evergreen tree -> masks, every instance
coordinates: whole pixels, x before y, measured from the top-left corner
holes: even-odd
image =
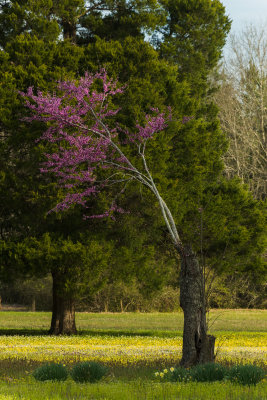
[[[118,1],[110,0],[96,0],[88,2],[84,0],[20,0],[18,1],[12,0],[1,1],[1,13],[0,22],[2,33],[0,44],[4,47],[6,43],[10,41],[17,36],[24,33],[29,32],[46,41],[55,41],[62,37],[72,43],[77,42],[87,44],[88,42],[95,41],[96,36],[102,37],[106,40],[120,40],[127,36],[138,36],[143,39],[145,31],[149,32],[164,21],[164,14],[161,7],[156,0],[145,0],[141,1],[135,0],[128,1],[122,0]]]
[[[125,127],[133,128],[136,119],[143,123],[145,113],[152,107],[158,107],[161,111],[167,104],[173,107],[173,120],[168,129],[147,150],[147,158],[160,191],[170,206],[177,224],[181,229],[182,240],[190,250],[194,262],[195,252],[204,251],[195,233],[202,215],[199,211],[212,192],[223,167],[221,158],[226,148],[226,141],[219,128],[216,109],[209,97],[210,88],[209,75],[219,58],[229,27],[229,21],[224,12],[224,8],[218,0],[180,0],[157,3],[153,2],[91,2],[89,6],[82,0],[46,1],[7,1],[1,4],[0,30],[3,38],[1,56],[3,60],[1,71],[3,82],[1,89],[4,101],[0,106],[1,126],[4,139],[1,143],[3,170],[1,177],[2,200],[5,212],[2,222],[2,238],[5,243],[7,237],[22,243],[25,237],[35,238],[41,247],[43,234],[54,232],[55,244],[70,240],[74,253],[79,233],[84,233],[89,226],[98,240],[110,242],[113,238],[114,247],[125,246],[114,256],[121,260],[121,254],[128,257],[129,271],[135,269],[129,259],[141,248],[151,246],[152,235],[154,240],[154,250],[146,253],[138,262],[148,265],[146,256],[158,258],[168,238],[168,232],[160,220],[157,206],[149,193],[131,189],[130,196],[121,195],[120,204],[127,210],[136,210],[138,218],[126,214],[118,217],[119,223],[93,221],[89,224],[81,221],[81,209],[69,210],[66,215],[46,214],[64,195],[64,190],[59,190],[51,176],[41,176],[38,168],[44,152],[48,152],[51,145],[35,142],[45,127],[37,122],[29,128],[20,118],[26,115],[17,95],[17,90],[24,90],[29,86],[34,86],[44,91],[54,90],[54,82],[59,79],[78,78],[86,71],[96,71],[105,66],[110,76],[116,77],[128,87],[124,95],[114,101],[114,105],[122,108],[118,122]],[[181,283],[190,303],[195,298],[195,308],[185,312],[185,327],[192,333],[191,354],[185,346],[183,364],[189,364],[199,359],[200,340],[196,342],[194,334],[200,331],[199,312],[205,325],[205,303],[198,290],[191,291],[196,286],[185,283],[194,281],[182,260]],[[216,229],[212,227],[212,208],[205,212],[206,235],[209,239],[206,256],[212,261],[212,249],[222,250]],[[108,205],[114,198],[113,187],[98,200],[87,204],[94,214]],[[59,279],[54,278],[54,288],[63,287],[69,278],[74,288],[73,276],[62,273]],[[63,322],[66,311],[69,316],[69,327],[74,326],[72,308],[67,304],[65,311],[60,314]],[[57,310],[63,308],[55,305],[51,330],[57,333]],[[135,242],[127,256],[124,250],[135,238]],[[150,34],[154,48],[144,40],[146,34]],[[123,228],[130,221],[137,228],[132,230]],[[186,124],[180,122],[185,115]],[[245,246],[245,240],[237,245]],[[200,272],[198,279],[204,279]],[[138,233],[143,230],[141,239]]]
[[[167,24],[160,30],[161,36],[157,40],[157,46],[162,57],[171,61],[178,65],[181,80],[185,79],[191,82],[191,88],[195,97],[204,95],[208,87],[207,83],[207,79],[211,71],[216,65],[221,56],[221,52],[226,40],[226,36],[230,29],[230,20],[225,14],[225,8],[219,0],[162,0],[161,3],[167,15]]]
[[[201,216],[200,235],[200,243],[201,265],[195,253],[198,248],[198,235],[185,229],[182,223],[177,224],[175,217],[161,193],[166,182],[163,165],[161,177],[152,173],[150,165],[151,156],[145,152],[158,137],[161,144],[169,144],[168,136],[164,135],[167,126],[164,114],[154,109],[155,115],[146,115],[144,125],[137,123],[135,130],[126,130],[123,142],[121,142],[118,129],[107,118],[118,114],[118,110],[111,109],[110,98],[123,90],[116,88],[114,82],[108,80],[105,71],[94,75],[87,75],[78,82],[64,82],[59,84],[57,94],[45,96],[41,93],[34,95],[31,87],[24,95],[35,103],[27,105],[33,113],[28,120],[51,122],[41,138],[52,143],[56,140],[65,146],[57,146],[55,153],[48,154],[44,172],[52,172],[59,178],[66,191],[66,197],[55,207],[57,211],[67,210],[75,204],[86,204],[88,197],[99,194],[112,183],[117,186],[117,197],[121,192],[118,187],[122,182],[135,182],[151,192],[154,196],[171,240],[181,259],[180,300],[184,315],[183,354],[181,363],[186,366],[201,362],[214,361],[214,336],[207,335],[205,285],[205,273],[204,250],[210,260],[213,251],[237,254],[245,253],[250,259],[264,249],[263,237],[264,231],[257,203],[235,183],[215,188],[213,181],[199,192],[202,196],[202,202],[206,202],[205,225],[209,236],[208,243],[203,243],[203,208],[197,209]],[[119,209],[114,200],[108,210],[93,218],[104,218]],[[216,224],[217,217],[223,221],[224,229],[217,231]],[[99,93],[93,86],[97,79],[103,81]],[[127,151],[127,144],[135,148],[136,156]],[[156,155],[159,161],[167,146],[161,146],[161,153]],[[192,229],[192,217],[184,219]],[[234,206],[239,206],[239,213],[234,214]],[[103,172],[102,180],[97,173],[99,170]],[[156,149],[152,144],[153,157]],[[173,150],[169,145],[170,156]],[[248,247],[250,240],[254,245]],[[183,211],[190,211],[184,206]],[[195,207],[191,212],[197,211]],[[203,182],[199,181],[201,187]]]
[[[75,77],[88,68],[98,69],[98,62],[93,51],[96,44],[91,44],[84,49],[73,44],[68,40],[58,42],[49,30],[44,34],[38,28],[38,17],[47,15],[41,4],[38,13],[36,8],[38,3],[21,2],[20,4],[10,3],[11,8],[4,12],[12,14],[18,6],[17,15],[21,16],[21,29],[11,24],[10,32],[3,23],[2,28],[8,39],[2,52],[3,62],[1,70],[2,84],[1,88],[4,101],[1,108],[3,139],[1,143],[1,159],[3,172],[1,181],[3,212],[1,223],[3,257],[1,258],[2,276],[10,276],[10,269],[13,268],[14,274],[39,274],[42,258],[43,235],[53,233],[54,240],[58,245],[60,257],[62,240],[72,240],[74,247],[77,240],[77,234],[88,229],[95,231],[99,229],[98,240],[103,242],[106,234],[114,241],[113,253],[123,240],[117,239],[125,230],[116,228],[117,233],[112,230],[112,224],[82,222],[81,212],[76,210],[65,217],[46,213],[62,195],[51,178],[42,176],[39,170],[43,153],[49,150],[42,144],[35,141],[40,135],[42,126],[37,122],[30,131],[21,119],[25,114],[25,110],[18,98],[17,90],[25,90],[30,84],[44,91],[53,90],[54,81],[66,77]],[[51,333],[69,333],[75,330],[75,326],[72,300],[75,296],[68,298],[69,292],[63,289],[77,274],[60,264],[56,273],[52,269],[54,285],[54,301]],[[123,61],[120,69],[125,72],[130,52],[135,55],[137,64],[142,58],[143,70],[148,59],[163,76],[167,76],[167,65],[159,66],[156,52],[139,39],[134,40],[128,39],[122,45],[118,42],[110,43],[102,49],[101,62],[110,61],[110,70],[117,64],[115,58],[110,59],[110,53],[116,51]],[[17,244],[22,243],[25,249],[30,240],[35,240],[36,246],[39,242],[40,263],[31,263],[25,260],[25,269],[20,261],[16,268],[7,262],[5,249],[12,247],[14,251],[19,248]],[[130,74],[133,80],[131,102],[128,100],[128,111],[133,105],[132,115],[140,111],[139,96],[134,97],[135,88],[140,86],[145,88],[147,82],[143,79],[142,72],[135,68],[132,72],[133,65],[129,63],[128,72],[124,77],[125,82]],[[147,263],[146,257],[160,257],[160,252],[150,252],[135,261],[141,264]],[[137,253],[138,246],[142,247],[147,240],[145,235],[132,248],[132,253]],[[151,93],[147,90],[144,96],[143,104],[147,104],[150,96],[151,100],[154,94],[160,97],[155,90]],[[147,77],[151,90],[156,80],[151,72]],[[128,256],[129,271],[129,275],[134,273],[133,263]],[[45,276],[49,268],[45,262],[41,270]],[[33,6],[35,7],[31,14],[28,8]],[[162,270],[162,285],[164,282],[164,270]],[[90,208],[98,207],[93,201]],[[32,254],[30,244],[27,253]],[[66,314],[70,316],[67,324]],[[132,235],[138,234],[132,229]],[[34,20],[31,24],[30,15]],[[141,220],[141,225],[147,222]],[[159,281],[155,276],[154,282]],[[23,6],[26,11],[22,13]],[[165,87],[163,83],[159,88]],[[61,310],[60,316],[57,310]]]

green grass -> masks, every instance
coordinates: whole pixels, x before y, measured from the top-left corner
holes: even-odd
[[[175,400],[179,399],[188,400],[206,400],[210,399],[219,400],[247,400],[251,399],[256,400],[263,400],[267,398],[266,386],[262,383],[255,387],[244,387],[227,383],[189,383],[185,384],[158,383],[154,383],[139,379],[133,382],[124,383],[122,382],[108,382],[99,384],[76,384],[71,381],[67,381],[63,383],[38,383],[30,381],[22,383],[12,383],[0,384],[0,399],[47,400],[70,400],[74,399],[109,400]]]
[[[183,315],[180,311],[175,313],[77,313],[76,317],[77,327],[80,333],[85,334],[100,334],[117,333],[118,335],[125,334],[145,334],[150,335],[154,332],[158,335],[164,335],[168,332],[177,334],[182,332],[183,326]],[[210,332],[223,331],[233,331],[262,332],[267,330],[267,310],[211,310],[209,317]],[[34,334],[45,334],[50,325],[51,313],[45,312],[11,312],[8,311],[0,313],[0,334],[17,334],[21,333]]]
[[[187,400],[192,399],[236,400],[267,400],[267,391],[266,382],[261,382],[255,387],[244,387],[227,382],[203,383],[158,383],[154,375],[155,371],[163,368],[165,362],[154,362],[150,365],[135,365],[126,367],[121,365],[110,365],[110,373],[102,382],[94,384],[78,384],[68,378],[66,382],[58,383],[35,381],[31,374],[43,362],[25,358],[5,359],[0,355],[0,400],[51,400],[57,399],[126,400],[175,400],[180,399]],[[146,337],[157,338],[176,338],[181,340],[183,321],[183,313],[114,313],[77,313],[77,325],[80,337],[75,339],[90,343],[90,340],[98,337],[104,342],[114,341],[114,337],[118,337],[119,342],[124,343],[120,336],[130,336],[138,338],[138,343],[147,340]],[[215,333],[217,344],[222,344],[222,355],[225,345],[234,349],[233,356],[235,360],[235,351],[256,351],[256,357],[253,362],[260,363],[260,356],[261,346],[266,346],[267,310],[211,310],[210,315],[211,332]],[[20,336],[1,336],[2,345],[8,346],[11,352],[25,345],[30,347],[40,340],[46,355],[47,331],[50,323],[51,313],[29,312],[1,312],[0,317],[0,335],[22,335],[33,336],[32,339]],[[73,339],[54,337],[55,351],[56,355],[61,342],[65,352],[65,343]],[[71,369],[71,363],[66,366]],[[110,351],[108,346],[105,351]],[[223,362],[228,363],[227,358]]]

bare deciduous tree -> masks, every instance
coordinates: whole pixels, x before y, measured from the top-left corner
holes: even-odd
[[[266,199],[266,192],[267,148],[266,144],[267,124],[267,33],[266,26],[255,26],[251,25],[246,27],[240,35],[234,35],[230,36],[229,53],[224,63],[221,77],[222,79],[222,85],[216,96],[216,101],[220,109],[220,114],[221,126],[223,130],[227,135],[229,139],[229,150],[225,156],[226,174],[230,177],[237,175],[242,179],[244,183],[247,183],[255,198],[260,199]]]

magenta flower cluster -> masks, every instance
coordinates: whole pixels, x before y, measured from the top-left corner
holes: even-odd
[[[57,144],[57,152],[46,154],[47,160],[43,165],[41,171],[45,173],[52,172],[59,178],[59,183],[67,188],[69,192],[63,201],[56,206],[54,210],[61,210],[69,208],[73,204],[80,204],[86,207],[86,201],[89,196],[96,194],[107,185],[115,180],[110,178],[115,175],[118,181],[134,179],[141,180],[142,175],[133,165],[129,159],[124,153],[118,138],[119,128],[114,123],[114,117],[120,111],[111,106],[111,97],[123,93],[124,88],[118,86],[118,82],[107,78],[106,70],[102,70],[97,74],[87,74],[78,81],[58,82],[57,91],[51,94],[38,91],[36,96],[32,87],[28,88],[27,92],[21,94],[26,100],[26,105],[32,112],[30,117],[24,119],[28,121],[41,121],[46,123],[47,128],[40,139]],[[167,127],[167,120],[171,118],[166,116],[157,109],[152,109],[151,115],[146,115],[144,127],[137,122],[135,132],[124,131],[127,143],[136,144],[140,150],[140,146],[145,147],[146,141]],[[97,181],[97,172],[98,168],[112,170],[111,176],[102,181]],[[112,211],[123,212],[114,202],[108,211],[96,217],[103,217],[109,215]],[[117,175],[113,172],[117,169]]]

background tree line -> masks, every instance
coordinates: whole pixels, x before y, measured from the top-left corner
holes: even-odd
[[[143,292],[141,284],[134,279],[129,285],[122,282],[109,283],[92,295],[89,291],[76,301],[76,311],[99,312],[170,312],[181,311],[179,300],[179,292],[177,281],[168,280],[168,285],[164,286],[160,289],[154,291],[148,295]],[[210,308],[254,308],[265,309],[267,305],[266,302],[266,288],[264,283],[254,284],[248,277],[239,275],[235,276],[227,275],[217,277],[213,285],[209,300]],[[51,311],[52,307],[52,279],[49,274],[47,277],[38,279],[34,278],[1,285],[1,291],[2,303],[6,308],[10,305],[13,307],[21,306],[30,311]]]

